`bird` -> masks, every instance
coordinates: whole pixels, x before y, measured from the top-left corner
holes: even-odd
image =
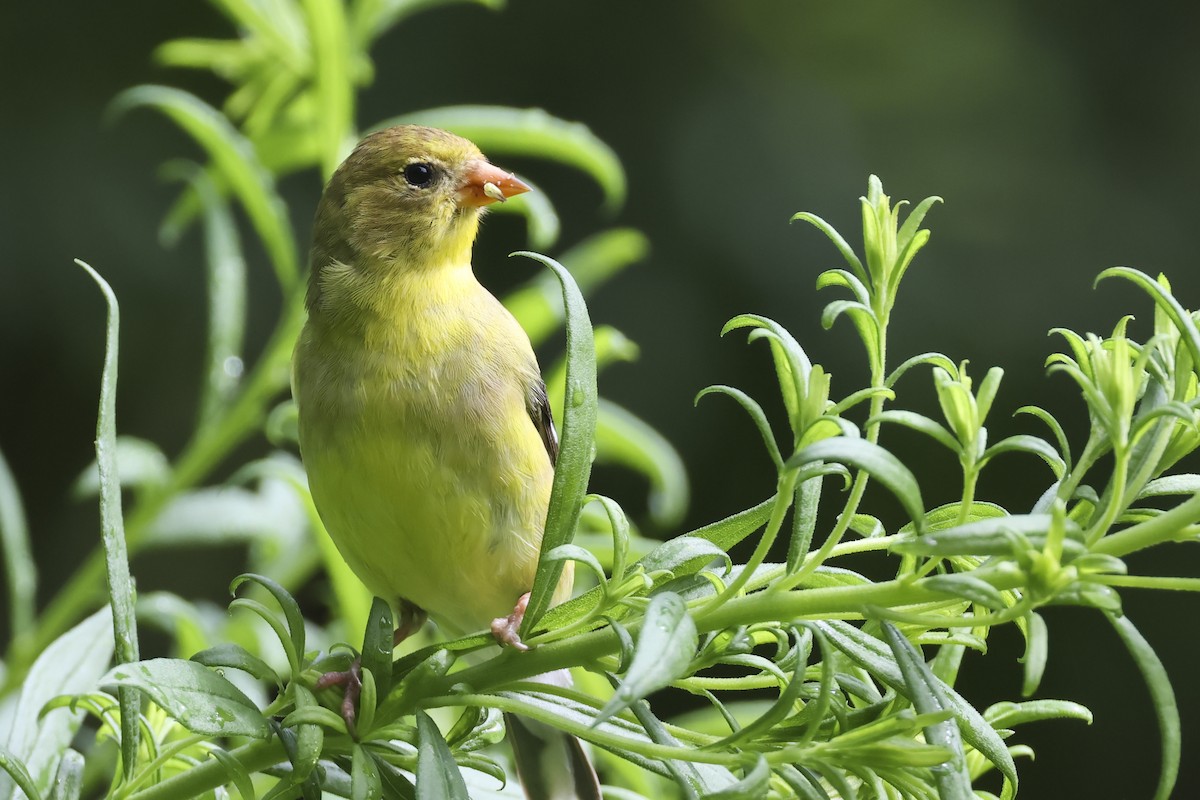
[[[525,649],[518,632],[536,569],[559,445],[544,382],[528,336],[506,308],[475,278],[471,252],[486,208],[531,189],[517,177],[491,164],[474,143],[444,130],[403,124],[365,136],[329,179],[318,204],[313,230],[304,324],[293,355],[292,388],[298,411],[299,446],[316,510],[339,552],[367,589],[399,610],[396,643],[420,628],[427,616],[451,637],[489,629],[500,644]],[[515,762],[530,798],[600,798],[597,778],[577,738],[510,718]],[[557,603],[570,597],[573,574],[568,564],[552,598]]]

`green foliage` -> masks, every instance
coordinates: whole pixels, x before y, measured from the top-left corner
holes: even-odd
[[[1040,609],[1065,603],[1096,609],[1111,621],[1149,686],[1164,744],[1157,798],[1170,796],[1182,755],[1176,699],[1160,659],[1121,610],[1120,587],[1200,590],[1197,579],[1127,574],[1125,555],[1200,535],[1200,476],[1170,471],[1200,445],[1197,316],[1174,299],[1168,283],[1123,266],[1103,272],[1146,292],[1156,306],[1153,336],[1137,343],[1123,318],[1108,338],[1059,330],[1067,349],[1047,362],[1078,387],[1091,424],[1082,448],[1071,449],[1062,425],[1042,408],[1021,409],[1049,430],[1050,440],[1023,433],[990,444],[986,423],[1004,375],[993,367],[976,386],[964,363],[930,352],[889,365],[888,331],[903,277],[930,238],[922,220],[939,198],[927,198],[903,219],[874,176],[862,201],[863,256],[819,216],[796,214],[828,237],[847,265],[818,275],[817,286],[850,293],[827,304],[822,322],[850,321],[862,344],[870,380],[843,393],[783,325],[759,315],[739,314],[724,327],[767,343],[788,430],[776,431],[760,401],[734,386],[711,386],[696,396],[725,395],[747,413],[777,475],[764,502],[694,531],[676,531],[687,489],[678,455],[645,423],[596,394],[596,371],[637,351],[618,331],[591,325],[583,297],[645,254],[646,242],[635,230],[605,231],[552,258],[525,252],[548,267],[506,300],[538,346],[565,326],[566,354],[546,372],[563,439],[543,549],[523,634],[531,652],[498,651],[487,633],[439,644],[425,639],[393,661],[391,608],[367,597],[326,538],[294,455],[295,409],[279,397],[287,383],[290,351],[303,317],[301,253],[275,181],[306,168],[328,175],[356,139],[355,93],[372,79],[369,46],[387,29],[439,0],[213,1],[239,30],[238,39],[170,41],[158,53],[167,65],[211,70],[234,86],[222,110],[173,87],[138,87],[119,97],[115,108],[154,107],[191,134],[208,163],[172,171],[187,183],[163,225],[167,240],[200,221],[208,260],[210,312],[199,421],[184,451],[170,460],[153,443],[116,436],[117,306],[96,273],[110,309],[95,466],[76,482],[77,494],[101,497],[103,544],[36,618],[26,525],[14,481],[0,460],[0,521],[13,613],[1,718],[14,722],[0,749],[0,798],[16,786],[30,798],[160,800],[199,796],[388,798],[508,797],[503,713],[589,741],[611,798],[958,798],[1018,794],[1014,726],[1050,719],[1092,720],[1089,710],[1067,700],[1040,699],[975,708],[955,687],[965,649],[985,651],[992,627],[1012,622],[1025,638],[1023,696],[1035,694],[1047,661],[1049,633]],[[617,205],[626,186],[617,157],[585,128],[538,111],[477,106],[412,112],[401,117],[465,132],[490,151],[547,158],[588,173]],[[248,571],[232,581],[231,614],[163,593],[134,597],[128,559],[146,548],[248,542]],[[231,211],[240,206],[279,283],[284,309],[261,357],[244,365],[246,259]],[[616,500],[586,493],[593,457],[634,468],[651,482],[650,514],[676,534],[662,543],[639,536]],[[925,435],[954,454],[962,474],[956,501],[927,509],[934,488],[880,440],[896,424]],[[1047,467],[1048,489],[1019,515],[978,497],[979,476],[1000,455],[1033,456]],[[344,667],[361,654],[362,690],[353,727],[340,714],[340,692],[315,689],[318,676]],[[553,247],[559,226],[550,202],[536,191],[504,208],[525,215],[532,245]],[[323,627],[306,618],[295,596],[323,568],[331,583],[336,622]],[[900,380],[928,366],[941,420],[901,406]],[[235,448],[261,433],[278,451],[235,470],[225,485],[204,485]],[[547,606],[564,560],[582,564],[596,584],[555,609]],[[175,657],[138,660],[138,624],[168,632]],[[853,569],[854,555],[887,555],[896,577],[875,580]],[[84,755],[71,749],[85,714],[97,730]],[[537,675],[575,667],[572,689],[538,682]],[[872,481],[896,501],[882,510],[864,507]],[[665,720],[663,699],[685,696],[693,711]],[[84,619],[106,577],[111,607]],[[819,513],[840,485],[846,492],[835,514]],[[751,556],[736,564],[729,550],[750,539]]]

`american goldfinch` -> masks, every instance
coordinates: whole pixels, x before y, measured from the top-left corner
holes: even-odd
[[[517,632],[536,568],[558,447],[543,380],[527,335],[504,306],[476,280],[471,263],[472,247],[485,206],[529,190],[518,178],[490,164],[473,143],[442,130],[401,125],[368,135],[335,172],[320,199],[314,227],[306,322],[294,353],[293,390],[298,405],[300,447],[316,509],[343,557],[369,590],[401,609],[397,641],[419,627],[426,613],[452,636],[490,628],[501,643],[521,647]],[[536,797],[600,796],[590,767],[574,783]],[[557,603],[569,596],[573,578],[568,566],[554,596]],[[526,785],[557,781],[521,770]],[[563,750],[565,760],[582,754],[577,741]]]

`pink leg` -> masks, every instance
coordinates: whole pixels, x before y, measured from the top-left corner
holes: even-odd
[[[342,718],[346,721],[349,730],[353,733],[357,707],[362,685],[361,670],[361,659],[357,657],[346,671],[326,673],[320,676],[314,685],[315,690],[320,690],[334,686],[346,686],[341,707]],[[400,600],[400,623],[394,632],[393,641],[394,647],[419,630],[425,623],[427,615],[424,611],[406,600]]]
[[[491,624],[492,635],[501,646],[510,646],[518,650],[525,651],[530,648],[520,640],[519,631],[531,594],[527,592],[520,597],[514,607],[512,613],[507,616],[494,619]]]

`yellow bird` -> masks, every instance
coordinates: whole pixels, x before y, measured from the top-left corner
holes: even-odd
[[[343,557],[369,590],[401,610],[397,641],[418,628],[427,614],[452,636],[490,628],[501,643],[522,647],[517,632],[536,568],[558,447],[543,380],[527,335],[503,305],[478,282],[472,270],[471,251],[485,206],[529,190],[518,178],[490,164],[473,143],[442,130],[401,125],[366,136],[332,176],[319,203],[314,228],[307,302],[308,318],[294,353],[293,390],[299,409],[300,446],[316,508]],[[581,783],[531,797],[600,796],[589,765]],[[568,598],[573,576],[568,563],[554,602]],[[520,769],[526,787],[557,781]],[[583,755],[574,739],[560,757],[569,761]]]

